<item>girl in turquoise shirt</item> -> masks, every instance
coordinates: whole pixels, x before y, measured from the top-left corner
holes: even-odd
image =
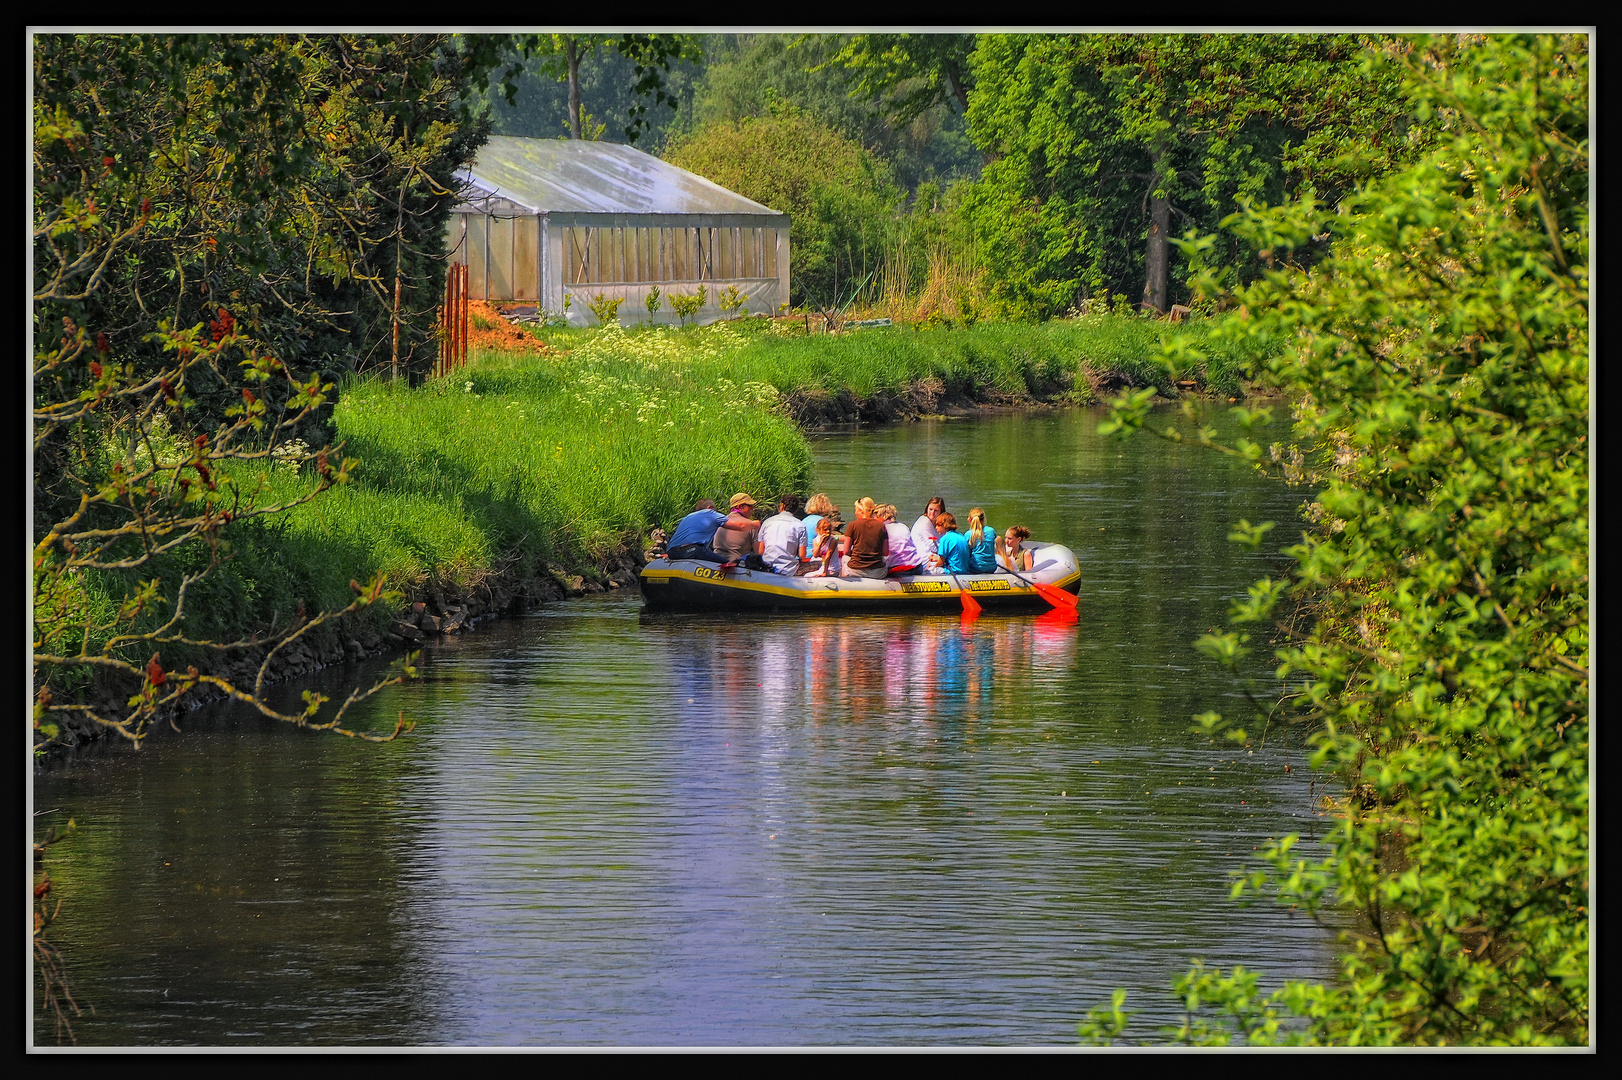
[[[969,572],[979,574],[997,572],[996,547],[997,533],[986,525],[985,512],[980,508],[972,508],[969,514],[970,527],[966,536],[968,551]]]
[[[972,573],[969,562],[969,545],[964,536],[956,531],[957,524],[953,515],[944,511],[936,516],[935,525],[940,534],[936,542],[936,554],[930,558],[931,563],[941,567],[943,572],[949,574]]]

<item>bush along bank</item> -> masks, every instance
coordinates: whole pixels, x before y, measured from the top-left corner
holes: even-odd
[[[403,600],[392,613],[379,608],[321,627],[274,657],[266,680],[275,681],[384,652],[411,649],[489,618],[546,601],[634,584],[650,527],[669,528],[699,500],[748,490],[765,503],[810,481],[811,455],[800,428],[829,423],[902,419],[982,406],[1088,402],[1110,387],[1170,384],[1167,374],[1194,375],[1202,386],[1237,387],[1248,359],[1206,347],[1203,328],[1115,316],[1036,325],[1002,324],[956,329],[894,329],[807,335],[794,320],[742,320],[689,330],[546,330],[544,350],[475,350],[467,367],[421,386],[358,379],[343,387],[333,413],[334,441],[359,462],[350,483],[284,514],[236,529],[228,559],[193,593],[191,637],[230,642],[286,622],[293,611],[341,609],[352,598],[351,585],[379,575]],[[241,680],[256,675],[264,652],[247,647],[224,655],[202,650],[174,659]],[[271,463],[265,500],[289,500],[318,483],[310,470]],[[1150,358],[1169,332],[1196,361],[1171,374]],[[86,581],[90,606],[124,594],[116,581]],[[179,558],[158,569],[167,580],[196,567]],[[85,688],[112,704],[130,688]],[[71,731],[64,737],[80,741],[95,732]]]

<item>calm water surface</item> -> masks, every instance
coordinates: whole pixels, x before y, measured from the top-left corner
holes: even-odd
[[[1327,935],[1282,908],[1229,902],[1230,877],[1269,836],[1322,833],[1299,744],[1277,730],[1252,754],[1187,734],[1191,713],[1236,705],[1230,688],[1190,647],[1249,581],[1276,566],[1225,541],[1232,521],[1274,519],[1289,534],[1299,497],[1213,454],[1141,437],[1121,446],[1094,435],[1098,413],[1077,411],[907,425],[817,437],[818,485],[845,509],[861,494],[899,503],[909,521],[938,493],[959,516],[982,504],[995,528],[1017,523],[1076,548],[1084,574],[1080,625],[1051,627],[1031,617],[722,618],[642,615],[634,594],[557,604],[527,618],[486,625],[425,655],[424,680],[373,699],[379,726],[402,710],[420,722],[413,736],[381,748],[284,729],[228,709],[203,710],[136,753],[109,743],[35,777],[39,823],[76,819],[80,831],[53,851],[51,871],[65,900],[59,936],[85,1016],[77,1025],[81,1044],[848,1044],[1073,1043],[1077,1018],[1122,985],[1147,1026],[1181,1017],[1167,990],[1192,957],[1259,968],[1273,979],[1330,975]],[[331,669],[280,693],[315,685],[336,696],[377,668]]]

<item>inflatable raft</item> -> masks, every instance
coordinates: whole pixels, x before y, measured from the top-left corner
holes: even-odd
[[[961,593],[969,593],[986,612],[1042,612],[1051,606],[1028,581],[1054,586],[1077,595],[1081,578],[1075,554],[1060,544],[1026,542],[1033,555],[1033,570],[1020,572],[1026,582],[1004,570],[991,574],[917,574],[885,579],[793,577],[694,560],[656,559],[645,565],[639,579],[647,609],[685,612],[778,611],[835,613],[961,611]]]

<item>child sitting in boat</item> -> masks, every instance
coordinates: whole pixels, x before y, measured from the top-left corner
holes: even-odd
[[[943,511],[936,516],[934,524],[939,534],[936,544],[936,554],[930,558],[931,564],[940,568],[938,572],[949,574],[965,574],[973,572],[969,564],[969,547],[967,539],[958,532],[955,516],[948,512]]]
[[[806,515],[802,521],[805,531],[808,549],[815,541],[818,523],[824,516],[833,516],[837,525],[838,508],[825,493],[818,492],[808,500],[805,507]]]
[[[882,579],[888,574],[886,559],[889,552],[888,533],[877,515],[878,507],[871,498],[863,497],[855,503],[857,518],[846,527],[845,564],[841,576]]]
[[[936,523],[939,514],[946,511],[946,506],[942,497],[936,496],[931,499],[927,505],[925,513],[917,519],[912,528],[911,535],[914,547],[921,559],[926,563],[936,552],[936,543],[939,533]]]
[[[811,558],[819,563],[816,569],[804,575],[808,577],[822,577],[839,576],[839,554],[840,538],[833,530],[833,520],[828,516],[822,516],[816,524],[816,535],[811,545],[810,554]]]
[[[1029,548],[1022,547],[1030,538],[1030,531],[1025,527],[1017,525],[1009,528],[1002,539],[997,540],[997,550],[999,562],[1008,569],[1015,572],[1028,572],[1032,570],[1033,554]]]
[[[969,514],[969,529],[965,535],[969,549],[969,560],[970,572],[978,574],[994,573],[997,569],[995,546],[998,537],[996,531],[987,526],[985,512],[980,507],[972,508]]]

